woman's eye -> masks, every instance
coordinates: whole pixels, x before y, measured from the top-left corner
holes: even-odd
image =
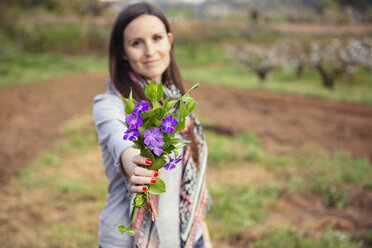
[[[135,47],[139,45],[141,43],[138,41],[134,41],[132,44],[133,47]]]
[[[157,41],[161,40],[162,38],[163,37],[159,35],[155,35],[157,36],[154,36],[154,40]]]

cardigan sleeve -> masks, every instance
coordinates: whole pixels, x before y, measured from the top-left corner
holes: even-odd
[[[121,164],[121,155],[124,150],[128,147],[132,146],[134,144],[130,141],[123,140],[124,132],[128,129],[118,120],[125,121],[124,103],[118,96],[112,93],[106,93],[97,96],[94,98],[93,107],[93,113],[95,121],[96,128],[98,136],[98,141],[101,146],[103,145],[106,146],[114,159],[115,163],[116,171],[121,174],[126,176],[124,172],[123,168]]]

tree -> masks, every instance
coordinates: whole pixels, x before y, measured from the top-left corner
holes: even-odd
[[[361,12],[364,12],[371,4],[369,0],[336,0],[337,3],[342,6],[348,6],[353,8]]]

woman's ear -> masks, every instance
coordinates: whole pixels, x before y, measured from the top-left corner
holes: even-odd
[[[169,41],[170,47],[172,47],[173,41],[173,37],[172,33],[168,32],[170,33],[167,33]]]

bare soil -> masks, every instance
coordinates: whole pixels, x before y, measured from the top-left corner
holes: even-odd
[[[275,154],[289,154],[293,156],[312,156],[320,152],[324,155],[328,155],[337,150],[348,150],[354,158],[364,156],[372,162],[372,106],[330,101],[312,98],[254,90],[246,90],[203,85],[192,94],[198,100],[197,115],[202,117],[206,128],[229,135],[247,131],[256,133],[260,138],[266,151]],[[61,135],[59,125],[68,119],[78,117],[90,110],[93,97],[106,89],[105,76],[92,74],[67,76],[36,84],[0,89],[0,187],[4,187],[15,174],[42,151],[50,146]],[[322,205],[320,197],[312,195],[293,195],[281,198],[278,203],[277,212],[273,212],[270,217],[271,222],[280,224],[286,219],[301,227],[301,232],[314,236],[319,228],[323,229],[330,224],[341,230],[357,233],[372,227],[372,196],[370,191],[361,191],[354,194],[355,198],[352,205],[342,210],[326,208]]]

